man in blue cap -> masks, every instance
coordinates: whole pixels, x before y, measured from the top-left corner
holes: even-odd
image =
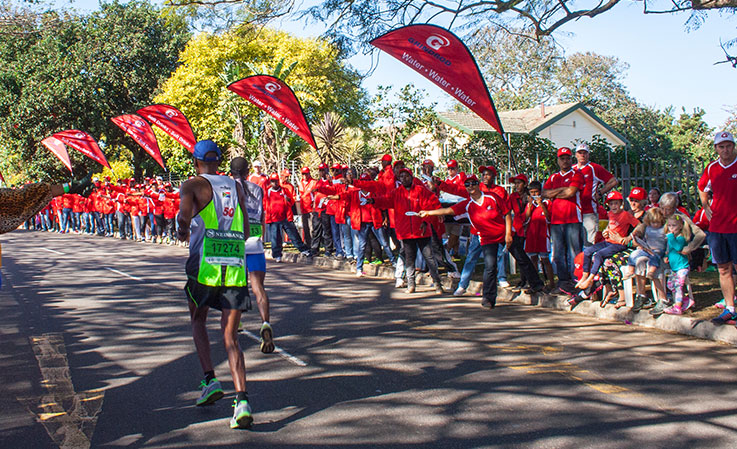
[[[221,325],[231,373],[236,392],[234,415],[230,422],[231,428],[248,428],[253,420],[246,390],[246,376],[244,358],[238,342],[237,332],[242,312],[250,309],[245,262],[245,237],[248,227],[248,218],[243,188],[230,177],[216,175],[222,159],[221,149],[212,140],[203,140],[196,143],[194,150],[194,165],[198,175],[182,184],[180,190],[180,205],[178,239],[189,242],[190,255],[186,263],[187,282],[185,289],[188,299],[194,341],[205,378],[201,383],[202,393],[196,404],[200,406],[210,405],[225,395],[214,373],[206,324],[206,319],[210,307],[220,310],[222,314]]]

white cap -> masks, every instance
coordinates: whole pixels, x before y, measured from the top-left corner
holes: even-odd
[[[576,152],[581,151],[591,152],[590,151],[589,146],[585,143],[580,143],[576,148]]]
[[[261,162],[257,160],[258,161],[253,162],[253,166],[256,167],[262,167],[262,163]]]
[[[99,180],[100,179],[96,176],[92,178],[92,182],[98,182]]]
[[[714,145],[717,145],[725,141],[734,143],[735,141],[733,136],[730,132],[724,131],[717,133],[714,138]]]

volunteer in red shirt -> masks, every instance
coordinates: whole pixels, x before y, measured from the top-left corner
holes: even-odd
[[[415,292],[415,262],[418,249],[422,252],[434,283],[436,292],[440,294],[444,293],[436,262],[432,252],[430,239],[431,233],[429,220],[417,216],[421,210],[432,210],[440,208],[440,204],[436,196],[420,183],[416,183],[415,179],[410,170],[403,168],[398,171],[400,185],[385,194],[374,199],[368,199],[369,202],[373,201],[378,208],[394,209],[395,230],[398,239],[402,242],[407,278],[407,293]]]
[[[725,309],[721,315],[712,322],[721,324],[737,318],[735,311],[735,284],[732,272],[737,263],[737,198],[737,152],[733,135],[725,130],[716,134],[714,140],[715,149],[720,158],[708,165],[698,183],[699,195],[704,212],[709,222],[708,244],[711,250],[713,262],[717,264],[721,288],[725,302]],[[710,204],[708,192],[712,193],[712,199]]]
[[[455,222],[446,222],[445,224],[446,232],[448,236],[447,244],[447,248],[450,253],[455,255],[459,255],[459,239],[463,230],[463,225]],[[466,174],[462,172],[459,172],[458,162],[455,160],[449,160],[446,165],[448,172],[448,177],[443,182],[447,184],[454,184],[459,188],[463,187],[466,178]]]
[[[316,223],[319,219],[318,213],[314,211],[314,205],[315,191],[318,181],[311,177],[310,169],[306,166],[301,169],[301,178],[299,182],[299,194],[300,208],[303,231],[303,238],[306,245],[311,247],[315,230],[318,227]]]
[[[325,211],[329,218],[331,232],[336,258],[341,259],[346,259],[346,254],[343,247],[344,238],[344,230],[350,231],[346,223],[345,216],[345,202],[341,200],[330,200],[326,199],[327,203]],[[331,166],[332,178],[329,180],[320,180],[318,183],[318,191],[326,195],[338,195],[345,191],[343,172],[341,164],[336,163]]]
[[[315,183],[313,206],[313,210],[319,219],[313,222],[312,237],[312,255],[319,255],[321,246],[324,248],[326,257],[332,257],[334,249],[330,219],[330,217],[327,213],[327,206],[328,200],[326,194],[319,192],[318,187],[321,183],[326,184],[330,183],[327,164],[321,163],[318,168],[319,176]]]
[[[264,192],[268,187],[268,180],[266,175],[262,171],[262,164],[260,161],[256,161],[251,165],[253,165],[254,173],[248,176],[248,181],[260,186]]]
[[[301,239],[295,225],[291,220],[292,215],[291,208],[295,202],[294,197],[285,190],[281,188],[278,174],[272,173],[269,177],[270,186],[265,192],[264,200],[265,208],[265,222],[270,225],[269,228],[272,252],[272,258],[277,262],[281,262],[283,245],[282,233],[286,232],[289,238],[295,246],[301,252],[303,256],[309,257],[310,253],[308,248]]]
[[[451,207],[433,210],[424,210],[419,213],[421,217],[436,215],[449,215],[464,216],[468,218],[471,224],[473,234],[479,236],[481,249],[484,255],[485,268],[483,278],[483,295],[482,306],[493,309],[496,303],[497,289],[497,260],[498,248],[502,243],[509,247],[513,242],[512,229],[512,218],[507,203],[493,193],[482,193],[476,176],[471,176],[464,182],[470,198],[456,204]]]
[[[603,233],[604,241],[588,247],[584,248],[583,273],[580,280],[575,287],[584,290],[589,288],[593,282],[595,276],[605,260],[617,253],[627,249],[624,239],[641,223],[629,212],[624,210],[622,206],[624,202],[622,194],[616,191],[607,193],[606,202],[609,206],[608,218],[609,222],[607,227]]]
[[[576,155],[577,163],[573,168],[584,176],[584,185],[580,192],[581,209],[584,229],[584,246],[592,246],[595,242],[595,237],[599,229],[597,207],[599,198],[606,195],[611,190],[618,185],[618,180],[609,172],[600,165],[590,161],[590,150],[587,144],[581,143],[576,148]]]
[[[645,207],[647,204],[647,197],[646,193],[644,189],[640,187],[633,187],[630,192],[627,198],[628,198],[629,203],[633,216],[641,222],[643,221],[645,213]]]
[[[540,292],[544,287],[544,283],[540,278],[536,267],[525,250],[525,224],[527,220],[525,213],[525,209],[528,202],[528,193],[527,189],[528,179],[526,175],[522,174],[518,174],[510,178],[510,182],[514,183],[514,191],[509,197],[508,201],[510,210],[513,214],[513,242],[509,248],[509,252],[515,258],[520,269],[520,283],[512,291],[520,291],[525,285],[529,285],[529,290],[525,290],[527,294]]]
[[[543,198],[552,199],[551,210],[551,237],[553,248],[553,260],[556,266],[560,288],[562,283],[564,287],[571,287],[574,269],[574,258],[581,252],[583,244],[583,235],[582,218],[580,202],[580,192],[583,188],[585,182],[582,174],[572,169],[572,152],[570,148],[562,147],[557,150],[557,161],[560,171],[551,175],[544,185]]]
[[[363,276],[364,254],[368,238],[369,232],[372,232],[377,239],[388,258],[394,265],[395,257],[387,241],[382,232],[380,232],[383,220],[380,212],[374,205],[369,203],[369,199],[373,197],[371,192],[356,188],[352,188],[335,197],[335,199],[341,199],[346,201],[350,218],[351,228],[357,232],[358,241],[357,250],[357,255],[356,276],[359,277]],[[360,181],[370,181],[369,174],[361,174]]]
[[[382,168],[378,175],[378,180],[384,187],[387,192],[395,188],[395,174],[392,165],[392,156],[388,154],[384,154],[381,159],[381,164]]]

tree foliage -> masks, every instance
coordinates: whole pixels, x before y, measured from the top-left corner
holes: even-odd
[[[221,76],[227,68],[237,66],[239,78],[256,74],[273,74],[278,65],[284,68],[292,67],[285,80],[294,90],[303,107],[308,123],[315,123],[329,110],[341,115],[347,126],[364,126],[366,121],[367,95],[360,85],[361,77],[349,67],[337,49],[322,39],[299,39],[287,33],[266,28],[258,29],[248,26],[241,26],[221,35],[201,34],[190,41],[181,56],[181,65],[166,83],[156,101],[175,105],[186,115],[199,139],[211,138],[233,154],[244,154],[249,158],[264,157],[266,148],[264,139],[287,139],[287,148],[281,157],[286,160],[295,157],[307,146],[303,141],[280,124],[264,119],[264,112],[225,88],[227,81],[235,81]],[[161,140],[162,150],[171,165],[191,170],[186,161],[190,155],[172,140],[167,138]],[[240,126],[241,136],[234,139],[234,130]],[[274,160],[273,165],[283,162]]]
[[[109,119],[114,116],[130,112],[149,104],[158,86],[176,67],[179,52],[189,38],[185,22],[174,15],[163,18],[157,9],[148,3],[134,1],[124,4],[116,2],[102,5],[100,10],[86,16],[50,11],[39,15],[25,11],[23,20],[14,23],[14,33],[0,33],[0,125],[0,153],[4,171],[17,174],[20,179],[56,179],[67,176],[63,167],[39,142],[48,135],[66,129],[82,129],[103,140],[107,159],[114,160],[127,154],[140,175],[141,170],[154,171],[157,165],[129,138],[124,135]],[[100,169],[93,162],[72,149],[70,155],[74,166],[81,172]]]

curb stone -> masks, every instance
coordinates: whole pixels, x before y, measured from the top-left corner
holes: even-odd
[[[656,318],[652,317],[647,309],[635,313],[628,308],[615,309],[612,304],[601,309],[599,302],[583,301],[572,308],[568,305],[566,296],[545,294],[529,295],[522,293],[514,293],[501,287],[498,291],[498,300],[565,311],[607,320],[617,321],[689,336],[737,345],[737,327],[730,325],[715,325],[708,320],[698,319],[682,316],[663,314]],[[319,267],[355,273],[355,263],[324,257],[309,258],[293,253],[283,253],[282,262],[311,264]],[[388,265],[378,265],[364,264],[363,270],[364,276],[386,279],[394,279],[394,268]],[[471,281],[465,298],[471,300],[475,299],[475,294],[481,291],[482,283],[478,281]],[[458,281],[445,276],[443,286],[450,295]],[[417,285],[432,285],[432,280],[426,275],[418,275],[416,281]],[[270,251],[266,250],[267,257],[271,257]]]

